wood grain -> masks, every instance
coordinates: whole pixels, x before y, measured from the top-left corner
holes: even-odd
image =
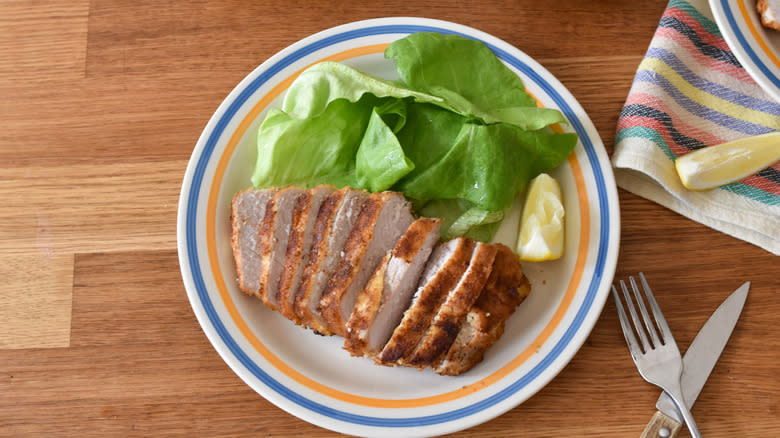
[[[0,279],[0,437],[35,436],[339,436],[284,412],[249,389],[223,362],[203,334],[186,299],[176,256],[176,208],[185,166],[201,131],[223,98],[251,70],[284,47],[312,33],[350,21],[387,16],[420,16],[454,21],[488,32],[523,50],[547,68],[572,92],[592,119],[609,153],[613,148],[616,120],[667,1],[432,1],[428,2],[288,1],[150,1],[86,0],[0,1]],[[773,437],[780,428],[778,409],[780,340],[778,258],[758,248],[696,223],[640,197],[621,191],[621,244],[617,278],[643,271],[654,288],[681,349],[685,349],[716,306],[746,279],[754,282],[739,324],[692,411],[705,437]],[[573,360],[534,397],[499,417],[452,436],[473,437],[638,437],[653,414],[658,389],[642,381],[628,354],[612,302],[608,301],[591,335]]]
[[[0,349],[44,348],[65,347],[69,346],[71,329],[71,312],[73,269],[73,257],[67,253],[63,255],[52,252],[46,245],[44,234],[39,237],[40,250],[18,255],[7,255],[0,257],[0,278],[3,278],[4,290],[0,297]]]

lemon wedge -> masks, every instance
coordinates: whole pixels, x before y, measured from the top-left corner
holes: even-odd
[[[520,221],[520,229],[516,248],[516,252],[520,260],[534,262],[552,260],[562,257],[564,247],[564,218],[565,214],[558,182],[547,174],[543,173],[531,180]]]
[[[690,190],[707,190],[743,179],[767,167],[780,160],[780,132],[767,134],[746,138],[700,149],[677,158],[675,162],[675,168],[684,186]]]

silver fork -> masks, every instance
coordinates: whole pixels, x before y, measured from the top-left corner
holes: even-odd
[[[656,324],[652,322],[636,282],[633,277],[629,277],[636,304],[642,316],[640,320],[624,281],[619,281],[631,316],[631,321],[627,315],[615,286],[612,286],[612,291],[624,335],[632,357],[640,373],[645,380],[663,389],[672,399],[677,406],[685,421],[692,436],[697,438],[701,437],[693,417],[683,399],[681,386],[682,362],[681,355],[667,323],[642,272],[639,275],[648,303],[652,310]],[[637,341],[634,330],[640,338],[640,342]]]

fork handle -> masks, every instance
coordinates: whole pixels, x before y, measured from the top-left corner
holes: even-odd
[[[657,410],[639,438],[675,438],[678,434],[682,427],[682,424],[677,422],[672,418]]]
[[[665,387],[664,389],[674,402],[681,414],[693,438],[701,438],[701,435],[690,411],[683,401],[684,399],[681,390],[679,386],[671,391]]]

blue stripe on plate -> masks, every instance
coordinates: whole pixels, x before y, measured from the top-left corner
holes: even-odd
[[[239,362],[255,377],[281,396],[296,404],[313,412],[339,421],[373,427],[409,427],[428,426],[457,420],[489,408],[507,399],[533,381],[549,367],[566,348],[581,326],[592,306],[604,273],[610,233],[609,207],[606,185],[594,145],[585,128],[564,98],[552,86],[530,67],[508,53],[492,45],[487,44],[499,58],[521,71],[548,94],[559,107],[579,136],[590,162],[597,188],[600,216],[600,229],[598,255],[595,268],[584,301],[564,335],[545,358],[526,374],[496,394],[468,406],[440,414],[403,418],[387,418],[358,415],[329,407],[300,395],[273,378],[251,360],[232,337],[220,319],[209,296],[201,271],[197,248],[197,205],[205,171],[218,140],[238,110],[255,91],[281,70],[297,60],[321,49],[337,43],[371,35],[392,34],[408,34],[416,32],[437,32],[457,35],[477,39],[469,35],[433,26],[409,25],[381,25],[342,32],[311,43],[295,51],[269,67],[242,90],[217,122],[208,138],[194,171],[186,209],[186,246],[193,279],[199,298],[208,318],[222,341]]]
[[[731,29],[748,56],[764,75],[775,87],[780,89],[780,78],[772,72],[772,70],[760,58],[747,41],[736,21],[735,15],[728,0],[721,0],[721,6]]]

